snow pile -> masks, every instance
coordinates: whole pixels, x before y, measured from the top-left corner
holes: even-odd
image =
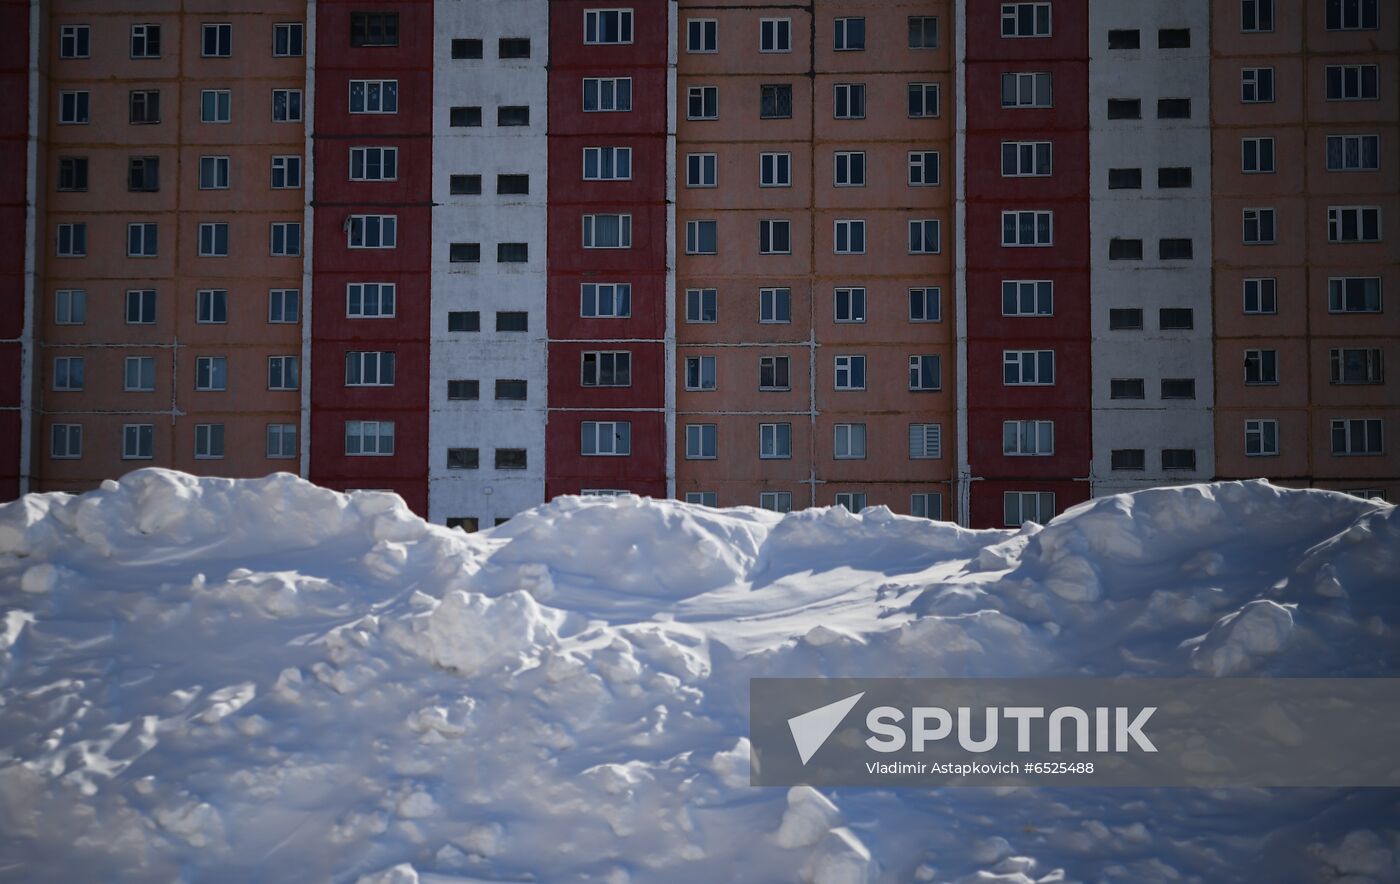
[[[0,880],[88,880],[94,876],[163,880],[435,882],[470,881],[1048,881],[1395,880],[1400,877],[1400,802],[1393,792],[1302,790],[761,790],[748,787],[747,679],[779,675],[1396,675],[1400,522],[1393,507],[1327,492],[1282,490],[1261,482],[1195,486],[1100,499],[1024,531],[970,531],[874,510],[722,511],[662,500],[563,498],[471,537],[421,522],[391,494],[333,494],[286,475],[238,483],[145,469],[84,496],[40,495],[0,507]]]

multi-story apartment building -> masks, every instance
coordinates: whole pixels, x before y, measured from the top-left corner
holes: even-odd
[[[870,505],[982,527],[1044,521],[1085,498],[1166,483],[1253,477],[1374,494],[1400,494],[1400,398],[1386,372],[1400,327],[1385,295],[1400,279],[1384,219],[1400,210],[1400,104],[1395,93],[1400,16],[1378,0],[1044,0],[985,4],[968,0],[665,0],[604,4],[583,0],[282,0],[235,12],[201,3],[106,10],[68,0],[38,6],[1,0],[7,9],[0,144],[13,174],[0,183],[0,435],[0,493],[83,489],[144,464],[244,477],[288,468],[335,489],[391,489],[432,520],[476,530],[559,494],[627,491],[720,506]]]

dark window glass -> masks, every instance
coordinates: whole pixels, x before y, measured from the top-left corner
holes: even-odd
[[[448,399],[462,401],[479,399],[479,381],[464,379],[448,379]],[[449,317],[461,314],[449,314]]]
[[[448,331],[453,332],[480,332],[480,311],[454,311],[448,313]]]
[[[497,263],[523,263],[528,261],[528,243],[499,243],[497,247]]]
[[[1170,98],[1168,99],[1159,99],[1157,105],[1157,115],[1159,119],[1189,119],[1191,115],[1191,98]]]
[[[497,125],[502,127],[511,126],[528,126],[530,122],[529,106],[503,106],[498,109],[498,116]]]
[[[1185,330],[1192,329],[1194,324],[1192,308],[1161,308],[1159,312],[1159,327],[1164,330]]]
[[[497,194],[529,194],[529,176],[520,174],[498,175],[497,184]]]
[[[1193,241],[1188,238],[1167,238],[1159,240],[1159,260],[1181,260],[1193,258]]]
[[[495,469],[503,469],[522,470],[527,468],[527,454],[525,449],[505,449],[497,448],[495,452]]]
[[[446,468],[451,469],[479,469],[479,449],[473,448],[448,448],[447,453],[447,459]]]
[[[1127,50],[1140,48],[1140,31],[1136,29],[1122,29],[1120,30],[1109,30],[1108,35],[1108,49],[1113,50]]]
[[[1161,399],[1195,399],[1195,380],[1190,378],[1166,378],[1161,380]]]
[[[792,88],[790,84],[761,85],[761,103],[760,116],[765,119],[782,118],[790,118],[792,114]]]
[[[1118,399],[1141,400],[1145,398],[1145,380],[1140,378],[1129,378],[1127,379],[1111,379],[1110,384],[1111,399]]]
[[[1109,246],[1109,256],[1111,260],[1141,260],[1143,256],[1143,243],[1141,239],[1111,238]]]
[[[1194,470],[1196,466],[1196,453],[1194,449],[1163,449],[1161,454],[1163,470]]]
[[[1158,187],[1163,189],[1170,188],[1188,188],[1192,186],[1192,167],[1161,167],[1158,171]]]
[[[480,243],[462,243],[458,242],[449,244],[449,262],[454,263],[478,263],[480,259]]]
[[[450,108],[450,127],[482,127],[482,109],[478,106],[459,106]]]
[[[459,38],[451,40],[451,59],[481,59],[483,55],[483,42],[479,39],[466,39]]]
[[[1140,471],[1145,469],[1145,451],[1141,449],[1113,449],[1111,453],[1111,470],[1131,470]]]
[[[497,311],[496,316],[496,332],[523,332],[528,331],[528,313],[523,311]]]
[[[1109,189],[1140,189],[1142,185],[1142,170],[1137,168],[1109,169]]]
[[[58,189],[62,191],[86,191],[88,187],[88,159],[84,157],[62,157],[59,161],[59,174]]]
[[[454,195],[473,195],[482,193],[482,181],[480,174],[455,174],[450,176],[450,193]]]
[[[389,12],[351,12],[350,40],[351,46],[396,46],[399,42],[398,14]]]
[[[1143,328],[1143,311],[1138,308],[1115,308],[1109,310],[1109,329],[1114,330],[1138,330]]]
[[[501,38],[498,43],[498,58],[503,59],[516,59],[531,58],[531,42],[529,38]]]
[[[523,401],[527,399],[527,381],[522,379],[498,379],[495,383],[495,398],[498,400]]]
[[[1183,28],[1181,29],[1159,29],[1158,34],[1158,47],[1162,49],[1189,48],[1191,44],[1191,34],[1190,29]]]
[[[129,191],[140,192],[159,191],[159,157],[131,157],[129,161],[128,186]]]
[[[1141,101],[1137,99],[1108,99],[1107,112],[1108,119],[1141,119]]]

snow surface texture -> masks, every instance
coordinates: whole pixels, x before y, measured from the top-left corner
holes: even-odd
[[[1394,507],[1328,492],[1283,490],[1261,482],[1193,486],[1098,499],[1024,531],[970,531],[870,509],[857,516],[835,507],[782,515],[634,498],[562,498],[475,536],[425,524],[388,493],[337,494],[284,475],[239,482],[144,469],[83,496],[35,495],[0,508],[0,880],[356,881],[360,882],[545,881],[661,882],[1080,881],[1393,881],[1400,877],[1400,798],[1386,790],[771,790],[747,786],[747,679],[757,676],[1397,675],[1400,521]]]

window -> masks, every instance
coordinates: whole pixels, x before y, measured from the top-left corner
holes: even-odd
[[[395,424],[391,421],[347,421],[345,425],[345,455],[350,456],[390,456],[394,454],[395,432]]]
[[[1110,380],[1110,398],[1116,400],[1145,400],[1145,380],[1141,378],[1116,378]]]
[[[86,191],[88,187],[88,159],[84,157],[60,157],[57,190],[62,191]]]
[[[835,288],[834,293],[834,301],[835,321],[839,323],[857,323],[866,321],[866,288]]]
[[[83,357],[56,357],[54,361],[53,390],[58,391],[81,391],[84,387],[84,369],[85,365]]]
[[[497,243],[497,263],[528,263],[528,243],[513,243]]]
[[[713,220],[695,220],[686,222],[686,254],[717,254],[717,222]]]
[[[717,388],[716,371],[716,359],[712,356],[700,356],[696,357],[686,357],[684,367],[685,389],[691,391],[712,391]]]
[[[1242,172],[1247,173],[1257,174],[1275,172],[1275,143],[1273,137],[1257,137],[1241,139],[1242,153]]]
[[[1381,312],[1381,277],[1345,277],[1328,279],[1329,295],[1329,313],[1370,313]]]
[[[1050,176],[1052,169],[1052,155],[1051,142],[1046,141],[1038,142],[1002,142],[1001,148],[1002,156],[1002,177],[1039,177]]]
[[[160,94],[158,90],[134,90],[129,93],[129,123],[134,124],[156,124],[160,122]]]
[[[1048,211],[1013,211],[1002,213],[1002,247],[1037,246],[1048,246],[1052,244],[1053,221],[1053,213]]]
[[[583,111],[588,112],[626,112],[632,110],[632,78],[584,78],[583,83]]]
[[[593,249],[630,249],[632,244],[632,216],[628,214],[583,215],[583,247]]]
[[[526,401],[528,397],[528,381],[524,379],[497,379],[495,383],[495,400],[500,401]]]
[[[204,356],[196,358],[196,377],[195,390],[200,391],[225,391],[227,387],[227,358],[219,356]]]
[[[1001,8],[1001,36],[1005,38],[1010,37],[1043,37],[1051,35],[1051,4],[1047,2],[1039,3],[1002,3]]]
[[[511,448],[496,448],[494,454],[494,467],[499,470],[520,470],[527,469],[527,453],[525,449]]]
[[[1331,450],[1334,455],[1377,455],[1383,453],[1382,434],[1382,421],[1378,419],[1345,419],[1331,421]]]
[[[447,316],[449,332],[480,332],[480,311],[450,311]]]
[[[265,447],[266,457],[276,459],[291,458],[296,457],[297,451],[296,441],[297,429],[295,424],[288,423],[284,424],[266,424],[266,440]]]
[[[865,152],[837,151],[834,155],[835,170],[834,175],[834,186],[840,187],[857,186],[865,187],[866,179],[866,157]]]
[[[397,114],[398,80],[349,80],[349,112],[353,114]]]
[[[593,9],[585,10],[584,39],[585,44],[624,44],[633,42],[633,9]]]
[[[271,189],[297,189],[301,187],[301,180],[302,158],[297,155],[284,155],[280,156],[273,156],[271,160]]]
[[[393,386],[395,382],[395,353],[391,351],[348,351],[345,358],[345,386],[350,387],[373,386]]]
[[[1193,258],[1193,241],[1188,238],[1164,238],[1159,240],[1159,260],[1186,260]]]
[[[347,283],[347,316],[351,318],[381,318],[394,316],[396,308],[396,283]]]
[[[1326,0],[1326,30],[1373,30],[1378,28],[1378,0]]]
[[[1108,189],[1142,189],[1142,171],[1138,168],[1109,168],[1108,173]]]
[[[347,224],[347,247],[353,249],[396,249],[397,215],[350,215]]]
[[[908,438],[910,459],[941,459],[942,455],[941,446],[941,424],[933,423],[909,424]]]
[[[299,356],[273,356],[268,358],[268,390],[288,391],[298,389],[299,383]]]
[[[717,424],[689,424],[685,426],[686,443],[685,454],[685,459],[715,459],[717,455]]]
[[[866,385],[866,360],[864,356],[858,355],[843,355],[834,357],[834,389],[840,391],[855,391],[864,390]]]
[[[1164,330],[1188,330],[1193,328],[1194,322],[1194,316],[1192,308],[1159,308],[1159,329]]]
[[[759,389],[763,391],[783,391],[791,389],[790,380],[790,356],[762,356],[759,360]]]
[[[1327,167],[1329,171],[1373,171],[1379,169],[1379,135],[1328,135],[1326,144],[1327,158]]]
[[[939,154],[935,151],[911,151],[907,153],[908,173],[907,178],[909,186],[935,186],[940,183],[939,174]]]
[[[495,327],[497,332],[528,332],[528,311],[497,311],[495,315]]]
[[[207,23],[201,25],[201,56],[206,57],[231,57],[232,24],[220,23],[211,24]]]
[[[86,257],[86,223],[61,223],[56,226],[56,254],[60,257]]]
[[[938,45],[938,19],[934,16],[909,16],[907,20],[908,34],[908,45],[910,49],[935,49]]]
[[[1193,173],[1191,167],[1159,167],[1158,172],[1158,189],[1188,188],[1192,187]]]
[[[481,175],[454,174],[449,176],[449,193],[453,195],[477,195],[481,193]]]
[[[588,318],[625,318],[630,316],[631,285],[623,283],[584,283],[581,287],[581,316]]]
[[[834,85],[834,118],[839,119],[863,119],[865,115],[865,105],[866,93],[864,84],[839,83]]]
[[[687,53],[713,53],[718,51],[718,21],[714,19],[687,19]]]
[[[1054,422],[1045,420],[1015,420],[1003,422],[1003,454],[1007,456],[1049,456],[1054,454]]]
[[[1191,115],[1191,100],[1187,98],[1170,98],[1168,99],[1159,99],[1157,106],[1157,115],[1159,119],[1189,119]]]
[[[941,387],[940,357],[936,355],[911,355],[908,360],[909,374],[909,391],[940,391]]]
[[[862,423],[837,423],[835,427],[835,434],[834,457],[838,459],[866,459],[866,425]]]
[[[527,38],[499,38],[498,43],[498,58],[507,60],[514,59],[527,59],[531,57],[531,40]]]
[[[1195,380],[1191,378],[1163,378],[1160,384],[1160,398],[1164,400],[1192,400],[1196,399],[1195,386]]]
[[[866,39],[866,25],[864,17],[843,17],[834,19],[834,50],[839,51],[859,51],[865,49]]]
[[[1329,242],[1336,243],[1377,242],[1381,241],[1381,220],[1379,207],[1328,207],[1328,220]]]
[[[791,254],[791,230],[790,221],[779,219],[760,219],[760,241],[759,248],[760,254]]]
[[[1009,527],[1019,527],[1028,522],[1043,524],[1054,517],[1055,509],[1055,494],[1051,492],[1013,492],[1004,492],[1004,524]]]
[[[1245,420],[1245,455],[1250,456],[1278,456],[1279,450],[1278,421],[1270,419]]]
[[[1241,32],[1268,32],[1274,30],[1274,0],[1241,0]]]
[[[398,14],[387,12],[351,12],[350,45],[354,47],[385,46],[396,46],[399,42],[398,34],[399,28]]]
[[[1145,471],[1145,449],[1113,449],[1110,453],[1110,468],[1115,471]]]
[[[398,149],[394,147],[352,147],[350,151],[350,181],[384,181],[397,179],[397,161]]]
[[[454,127],[482,127],[482,109],[478,106],[457,106],[449,108],[449,126]]]
[[[585,456],[630,456],[631,423],[626,421],[604,422],[584,421],[581,425],[582,439],[581,454]]]
[[[760,86],[760,119],[786,119],[792,117],[792,88],[790,84],[769,84]]]
[[[480,263],[480,243],[473,243],[455,242],[449,244],[449,263]]]
[[[275,23],[273,27],[273,57],[304,57],[304,24],[299,22],[293,23]]]
[[[299,318],[299,306],[300,302],[299,289],[269,289],[268,308],[268,323],[280,324],[297,322]]]
[[[1241,72],[1241,102],[1246,103],[1261,103],[1274,101],[1274,68],[1244,68]]]
[[[942,492],[917,492],[910,495],[910,514],[916,517],[939,521],[942,517]]]
[[[686,158],[686,187],[715,187],[717,183],[717,156],[711,152],[702,154],[688,154]]]
[[[129,157],[128,168],[128,190],[134,192],[151,192],[159,190],[159,158],[153,156]]]
[[[301,255],[301,224],[292,222],[275,222],[270,225],[270,252],[272,256],[292,257]]]
[[[760,154],[760,185],[764,187],[791,187],[791,153],[764,152]]]
[[[1278,371],[1277,350],[1249,349],[1244,351],[1245,385],[1270,385],[1278,383]]]
[[[130,35],[130,57],[134,59],[142,59],[159,58],[161,54],[161,26],[157,24],[137,24],[131,26]]]
[[[1053,282],[1048,280],[1003,280],[1002,285],[1002,316],[1049,316],[1053,314]]]
[[[88,25],[65,25],[60,28],[60,58],[67,59],[77,59],[90,57],[90,29]]]
[[[1003,363],[1003,375],[1004,385],[1054,385],[1055,354],[1053,350],[1004,350]]]
[[[792,499],[791,492],[780,491],[778,492],[760,492],[760,504],[761,509],[782,513],[790,512],[792,507]]]
[[[302,106],[303,92],[298,89],[274,89],[272,93],[272,118],[274,122],[298,122],[302,120]]]
[[[1026,107],[1047,108],[1051,106],[1051,74],[1047,72],[1035,72],[1033,73],[1003,73],[1001,80],[1001,107],[1011,108]]]
[[[789,288],[783,287],[761,288],[759,292],[759,323],[789,323],[791,319],[791,293]]]
[[[80,325],[85,323],[86,313],[86,292],[82,290],[61,289],[55,291],[54,304],[54,323],[61,325]]]
[[[155,358],[148,356],[136,356],[134,357],[125,357],[123,361],[124,374],[123,381],[123,390],[127,392],[153,392],[155,388]]]
[[[791,52],[791,19],[760,19],[760,52]]]
[[[760,459],[791,459],[791,423],[761,423],[759,427],[760,435],[759,453]]]
[[[196,291],[197,311],[197,323],[204,324],[227,324],[227,312],[228,292],[224,289],[201,289]]]
[[[1158,29],[1158,49],[1165,49],[1189,48],[1191,44],[1191,31],[1187,28]]]
[[[229,123],[231,119],[231,90],[201,90],[201,123]]]
[[[158,253],[158,226],[154,223],[141,222],[128,224],[128,234],[127,257],[156,257]]]
[[[860,492],[837,492],[834,497],[835,505],[854,513],[860,512],[866,508],[867,500],[867,494]]]
[[[1326,97],[1328,101],[1356,100],[1378,100],[1378,65],[1371,64],[1361,65],[1329,65],[1325,67]]]
[[[907,85],[907,94],[908,116],[912,118],[934,118],[939,116],[939,85],[934,83],[912,83]]]
[[[125,424],[123,428],[123,438],[122,459],[153,459],[153,442],[154,428],[152,424]]]
[[[1161,462],[1163,471],[1190,471],[1196,469],[1196,451],[1192,449],[1161,449]]]
[[[479,39],[473,39],[453,38],[450,43],[450,57],[457,60],[468,59],[481,59],[483,55],[483,41]]]
[[[125,295],[125,323],[131,325],[154,324],[156,320],[156,302],[157,294],[155,289],[133,289],[127,291]]]
[[[55,459],[77,459],[82,457],[82,424],[54,424],[51,428],[51,441],[50,456]]]
[[[59,97],[59,124],[87,124],[89,120],[89,93],[85,91],[62,91]]]
[[[464,379],[449,379],[447,385],[447,399],[454,401],[474,401],[479,399],[479,381]]]
[[[940,289],[936,287],[909,288],[909,322],[941,322],[941,310]]]
[[[1248,245],[1271,244],[1275,242],[1275,231],[1276,227],[1275,212],[1272,208],[1252,208],[1243,210],[1243,242]]]
[[[530,118],[529,106],[503,106],[498,108],[497,127],[507,127],[528,126]]]
[[[1248,278],[1243,281],[1243,313],[1248,314],[1277,314],[1277,282],[1275,278]]]
[[[591,351],[582,353],[582,375],[581,386],[586,387],[631,387],[631,351]]]
[[[1117,99],[1109,98],[1107,102],[1107,116],[1108,120],[1122,119],[1141,120],[1141,99]]]
[[[865,254],[865,220],[837,220],[834,227],[835,235],[834,250],[835,254]]]
[[[466,533],[475,533],[479,527],[479,521],[476,517],[460,516],[451,516],[446,518],[445,525],[447,528],[460,530]]]
[[[1139,29],[1117,29],[1108,31],[1108,49],[1113,50],[1134,50],[1139,49],[1141,44],[1140,33]]]
[[[1384,382],[1383,361],[1382,350],[1377,348],[1334,348],[1329,351],[1330,369],[1330,384],[1380,384]]]
[[[687,118],[691,120],[718,120],[718,86],[692,86],[687,89]]]
[[[631,180],[632,147],[590,147],[583,149],[583,181]]]
[[[229,185],[229,179],[230,161],[228,156],[201,156],[199,162],[199,189],[227,189]]]
[[[712,288],[704,289],[687,289],[685,294],[686,302],[686,323],[714,323],[717,318],[717,290]]]

